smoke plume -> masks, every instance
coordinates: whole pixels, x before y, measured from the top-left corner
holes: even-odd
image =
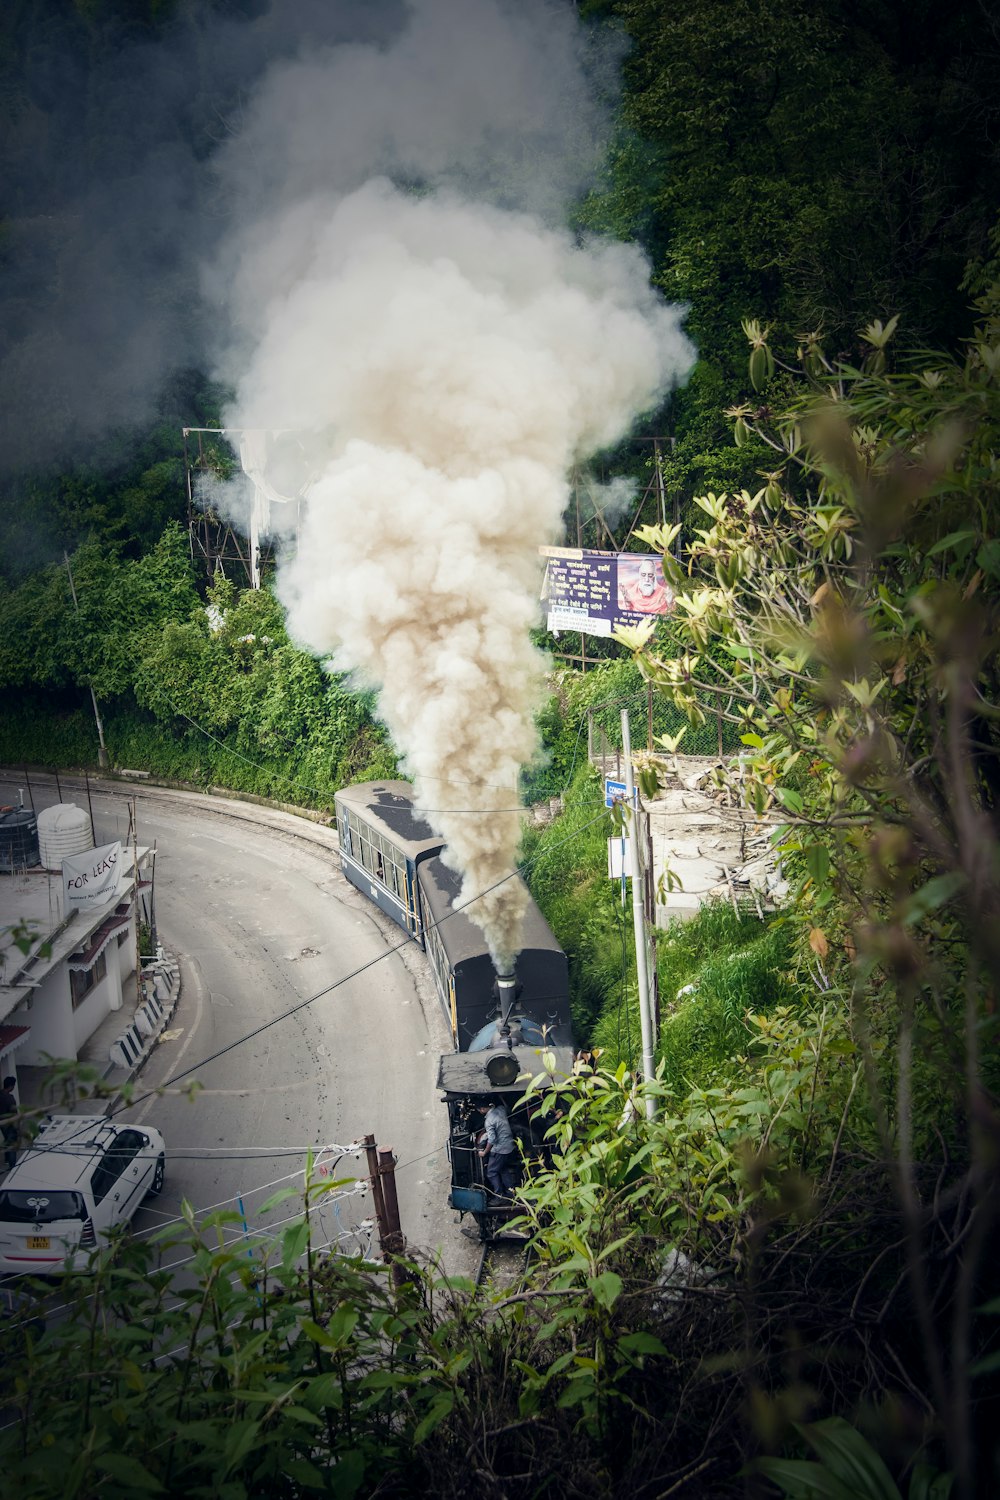
[[[391,46],[334,47],[273,69],[222,165],[238,224],[208,283],[228,310],[233,334],[220,366],[238,393],[225,419],[231,428],[301,431],[312,469],[297,543],[280,564],[278,586],[295,637],[379,689],[380,708],[431,824],[441,833],[498,964],[506,966],[518,949],[522,905],[512,872],[518,843],[517,776],[539,750],[531,714],[540,701],[545,662],[528,637],[538,619],[539,545],[559,539],[571,464],[619,440],[686,370],[692,356],[678,313],[649,288],[649,266],[634,245],[580,241],[558,226],[560,205],[584,183],[598,155],[603,117],[595,105],[595,58],[568,5],[505,5],[498,0],[421,0]]]
[[[166,386],[203,364],[213,309],[199,298],[199,269],[227,222],[214,167],[219,148],[238,133],[244,100],[280,59],[365,44],[373,51],[399,33],[405,13],[400,0],[282,0],[272,6],[213,0],[178,0],[170,5],[50,4],[6,5],[0,20],[0,268],[0,485],[13,473],[102,456],[102,440],[148,424],[165,404],[173,413],[182,399]]]

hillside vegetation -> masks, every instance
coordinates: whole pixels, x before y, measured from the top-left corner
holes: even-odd
[[[687,302],[700,361],[687,388],[649,420],[661,443],[669,515],[639,530],[638,544],[660,552],[679,604],[669,625],[624,634],[592,674],[558,676],[540,726],[551,757],[526,785],[534,797],[566,791],[564,816],[525,838],[523,870],[570,957],[575,1019],[596,1060],[548,1090],[555,1166],[522,1190],[533,1265],[525,1287],[479,1292],[408,1264],[402,1290],[381,1269],[310,1252],[312,1200],[263,1267],[222,1249],[212,1224],[175,1226],[163,1240],[191,1246],[197,1279],[176,1301],[150,1247],[127,1246],[69,1289],[71,1313],[44,1333],[11,1326],[0,1449],[7,1483],[24,1499],[149,1494],[244,1496],[765,1497],[968,1500],[1000,1491],[997,1410],[1000,1339],[995,1253],[1000,1178],[1000,758],[1000,244],[995,30],[985,7],[819,5],[593,0],[579,10],[627,33],[626,86],[604,181],[577,210],[577,227],[641,239],[664,291]],[[3,560],[0,756],[14,762],[97,764],[89,689],[99,696],[114,762],[326,808],[337,785],[394,770],[395,755],[366,698],[290,642],[272,593],[196,576],[186,547],[183,490],[160,435],[58,474],[24,469],[6,487],[31,554]],[[620,702],[653,687],[656,735],[744,759],[736,793],[771,837],[791,887],[786,907],[767,921],[714,906],[658,942],[662,1005],[656,1078],[639,1083],[629,927],[605,865],[608,822],[586,754],[587,712],[611,735]],[[114,6],[63,6],[60,15],[98,50],[117,24]],[[171,412],[190,422],[210,408],[208,386],[194,377],[172,388]],[[15,76],[29,7],[13,6],[1,23],[8,79]],[[648,444],[606,455],[606,471],[650,478]],[[142,14],[152,34],[170,5]],[[0,111],[23,107],[12,83]]]

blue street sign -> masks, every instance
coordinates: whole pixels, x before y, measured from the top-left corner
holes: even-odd
[[[624,782],[609,779],[605,779],[605,805],[610,808],[617,803],[624,803],[627,799],[627,788]],[[633,787],[633,806],[638,809],[638,789]]]

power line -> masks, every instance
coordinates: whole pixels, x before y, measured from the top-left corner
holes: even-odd
[[[405,936],[401,941],[367,961],[314,994],[301,1001],[220,1049],[165,1080],[160,1088],[170,1087],[200,1068],[206,1066],[296,1014],[410,945],[413,939]],[[426,925],[428,930],[433,930],[486,895],[506,884],[511,879],[520,878],[520,872],[515,869],[461,905],[455,906],[443,917]],[[608,817],[608,810],[602,807],[600,814],[582,825],[564,840],[547,848],[546,855],[579,837],[588,828]],[[112,1118],[123,1109],[133,1107],[158,1094],[159,1088],[140,1095],[112,1112],[107,1118]]]
[[[329,793],[313,787],[295,778],[276,771],[232,748],[176,706],[170,698],[162,695],[175,714],[225,752],[265,775],[274,777],[288,785],[298,787],[321,799],[328,797]],[[586,709],[579,717],[578,730],[570,769],[562,789],[563,794],[571,784],[584,725],[588,716],[598,710],[625,701],[631,705],[646,695],[646,688],[641,688],[623,700],[619,698],[605,700]],[[419,814],[439,814],[490,815],[500,813],[522,813],[526,810],[523,804],[507,808],[433,808],[414,806],[413,811]],[[458,781],[453,778],[437,777],[430,774],[421,774],[421,783],[430,781],[449,786],[505,791],[508,787],[486,782]]]
[[[286,1020],[397,953],[409,947],[413,939],[406,937],[320,990],[216,1051],[170,1077],[157,1087],[120,1104],[104,1117],[109,1120],[157,1095],[166,1089]],[[429,930],[433,930],[483,897],[515,878],[520,878],[520,871],[514,870],[461,905],[455,906],[443,917],[426,925]],[[607,818],[609,810],[603,807],[600,813],[580,826],[564,839],[545,848],[546,855],[578,838],[589,828]],[[87,1125],[75,1134],[64,1138],[57,1144],[47,1146],[43,1143],[31,1147],[37,1151],[58,1151],[85,1135],[93,1126]],[[542,854],[527,863],[530,869]]]

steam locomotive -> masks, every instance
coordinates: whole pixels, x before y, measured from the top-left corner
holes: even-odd
[[[413,787],[402,781],[383,781],[344,787],[334,798],[344,875],[424,948],[456,1050],[439,1059],[438,1084],[449,1115],[449,1156],[452,1168],[451,1207],[473,1216],[483,1241],[502,1236],[513,1213],[510,1198],[492,1193],[485,1176],[480,1140],[487,1110],[493,1102],[504,1104],[525,1169],[548,1161],[548,1148],[543,1137],[552,1120],[538,1116],[525,1095],[526,1077],[542,1072],[540,1051],[544,1049],[557,1077],[573,1070],[573,1047],[566,957],[530,895],[524,919],[522,945],[512,974],[498,975],[481,931],[456,905],[461,878],[439,858],[445,843],[413,809]]]

